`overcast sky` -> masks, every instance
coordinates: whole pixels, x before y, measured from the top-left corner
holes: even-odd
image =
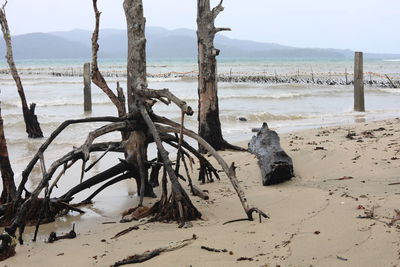
[[[300,47],[341,48],[369,52],[400,53],[400,0],[224,0],[225,11],[220,14],[217,20],[217,27],[232,27],[232,32],[223,34],[234,38],[277,43]],[[92,0],[9,0],[6,10],[12,35],[33,32],[47,32],[73,29],[77,28],[93,30],[93,21]],[[144,0],[145,15],[147,19],[147,26],[161,26],[169,29],[182,28],[196,29],[196,0]],[[103,12],[101,24],[101,28],[126,28],[124,15],[122,7],[122,0],[98,0],[99,9]],[[218,1],[210,1],[215,5]]]

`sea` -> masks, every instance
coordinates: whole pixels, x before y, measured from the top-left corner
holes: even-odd
[[[347,124],[396,117],[400,117],[400,90],[374,85],[365,85],[365,100],[366,112],[353,112],[353,85],[334,85],[307,83],[287,83],[219,82],[218,87],[220,118],[225,139],[233,143],[248,141],[254,134],[251,129],[261,127],[263,121],[280,134],[304,129]],[[93,108],[92,112],[83,112],[83,82],[82,71],[85,60],[21,60],[16,62],[29,103],[36,103],[36,113],[45,136],[44,139],[28,139],[23,121],[20,102],[14,81],[9,73],[5,62],[0,63],[0,91],[1,108],[10,157],[17,182],[21,177],[21,172],[45,139],[65,120],[97,116],[117,116],[117,110],[101,90],[92,83],[92,96]],[[296,77],[303,80],[313,78],[344,80],[347,73],[348,81],[352,80],[354,67],[352,60],[261,60],[231,59],[218,61],[218,73],[227,76],[243,76],[260,75],[275,77]],[[195,110],[195,114],[185,120],[187,128],[197,130],[197,60],[151,60],[147,62],[149,78],[149,88],[156,89],[167,88],[177,96],[185,101]],[[88,123],[70,126],[54,141],[44,156],[48,167],[55,160],[84,142],[88,133],[101,125],[100,123]],[[400,80],[400,60],[364,60],[365,81],[372,80],[386,81],[386,75],[395,81]],[[126,88],[126,62],[122,59],[108,59],[100,62],[100,69],[105,75],[110,88],[115,89],[118,81],[122,88]],[[111,205],[107,197],[118,197],[125,203],[124,196],[128,195],[134,198],[136,191],[134,183],[127,185],[115,185],[117,189],[108,191],[98,200],[102,203],[93,214],[101,214],[101,209]],[[56,191],[65,192],[65,188],[79,182],[80,165],[68,172]],[[179,121],[181,112],[175,107],[157,103],[154,108],[156,113]],[[105,166],[111,166],[118,161],[118,157],[108,155],[102,164],[95,167],[88,175],[99,173]],[[33,189],[42,177],[40,167],[36,167],[31,175],[28,188]],[[120,135],[116,133],[100,137],[100,141],[120,139]],[[98,155],[94,155],[91,160],[95,160]]]

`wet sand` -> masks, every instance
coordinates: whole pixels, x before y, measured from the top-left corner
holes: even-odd
[[[226,221],[245,217],[241,205],[226,175],[221,175],[221,181],[199,186],[204,190],[209,190],[211,200],[205,201],[192,196],[193,202],[203,215],[203,220],[193,221],[193,228],[179,229],[176,223],[151,223],[139,226],[139,229],[116,239],[110,239],[119,231],[139,223],[135,222],[122,224],[118,223],[122,209],[135,204],[138,199],[133,195],[108,196],[100,198],[88,210],[88,214],[79,216],[74,213],[51,224],[42,226],[39,242],[31,243],[29,234],[25,235],[26,244],[18,247],[16,256],[1,263],[8,266],[108,266],[128,256],[167,245],[171,242],[190,238],[194,233],[198,238],[192,244],[179,250],[162,254],[140,265],[145,266],[397,266],[400,261],[400,223],[396,222],[393,226],[388,225],[395,214],[394,209],[400,209],[400,185],[388,185],[400,181],[400,118],[335,127],[314,129],[281,135],[282,146],[293,159],[296,177],[281,185],[262,187],[256,158],[247,152],[221,152],[227,162],[235,162],[238,177],[250,202],[269,214],[271,218],[260,223],[244,221],[223,225]],[[62,240],[52,244],[42,242],[51,230],[68,232],[72,222],[76,223],[77,238],[73,240]],[[201,246],[228,250],[220,253],[203,250]],[[154,203],[155,199],[146,199],[147,205]],[[372,218],[358,218],[358,216],[368,217],[373,209]],[[248,257],[248,260],[238,261],[239,257]],[[117,222],[109,225],[103,222]]]

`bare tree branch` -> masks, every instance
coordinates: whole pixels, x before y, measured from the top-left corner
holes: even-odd
[[[95,15],[95,28],[93,32],[92,39],[92,79],[93,83],[97,85],[109,98],[116,107],[117,108],[119,117],[126,116],[126,109],[124,105],[109,87],[103,76],[99,70],[98,65],[97,59],[97,55],[99,48],[98,42],[99,36],[99,28],[101,12],[97,9],[97,0],[93,0],[93,7]]]
[[[43,137],[43,134],[36,116],[35,113],[35,105],[36,104],[32,103],[29,108],[28,106],[23,86],[14,61],[12,45],[11,40],[11,35],[7,20],[5,10],[6,2],[0,10],[0,19],[1,29],[3,33],[3,37],[6,45],[6,56],[7,62],[9,66],[11,74],[16,84],[17,90],[21,100],[22,108],[23,115],[27,133],[29,138],[39,138]]]
[[[64,129],[70,125],[75,124],[91,122],[119,122],[124,120],[127,118],[119,118],[109,116],[111,117],[97,117],[81,119],[64,121],[47,139],[40,147],[37,152],[22,173],[22,179],[19,185],[17,193],[17,197],[20,201],[26,183],[31,172],[33,168],[39,159],[39,155],[44,153],[44,152],[48,147],[54,140]]]
[[[183,101],[177,97],[166,88],[164,89],[159,90],[149,89],[145,89],[139,90],[135,93],[143,97],[149,98],[153,98],[161,100],[163,98],[167,98],[168,102],[172,102],[176,104],[185,114],[190,116],[193,115],[193,111],[191,107],[187,105],[188,104],[184,101]]]

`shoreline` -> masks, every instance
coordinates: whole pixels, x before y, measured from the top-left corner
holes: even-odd
[[[203,213],[203,220],[193,221],[193,228],[178,229],[176,223],[150,223],[117,239],[109,239],[116,233],[139,222],[122,224],[118,223],[123,206],[132,206],[137,199],[133,196],[110,196],[99,198],[89,209],[93,216],[86,219],[88,214],[81,216],[75,214],[59,219],[54,223],[41,226],[38,242],[29,242],[29,235],[25,235],[26,245],[18,246],[16,256],[3,262],[10,266],[90,266],[107,266],[130,255],[164,246],[171,242],[186,239],[196,234],[199,238],[188,246],[177,251],[165,253],[141,265],[146,266],[194,266],[264,266],[262,264],[288,266],[371,266],[394,266],[399,262],[398,254],[400,250],[399,225],[389,226],[384,223],[389,222],[400,202],[400,189],[398,185],[389,186],[390,183],[400,182],[398,171],[400,167],[400,118],[310,129],[280,134],[282,148],[293,158],[296,177],[281,185],[262,187],[259,169],[254,156],[248,153],[225,151],[221,153],[227,162],[236,162],[238,177],[250,202],[269,214],[272,218],[261,222],[240,222],[222,225],[225,221],[241,218],[245,215],[238,199],[225,175],[221,175],[221,181],[199,186],[210,193],[210,200],[205,201],[191,196],[194,205]],[[51,231],[68,232],[74,220],[78,237],[72,240],[63,240],[50,245],[42,241]],[[232,251],[233,255],[226,253],[215,253],[202,250],[199,246],[205,246]],[[357,219],[374,208],[376,219]],[[240,257],[251,257],[253,261],[236,261]],[[145,198],[146,206],[157,200]],[[346,138],[347,133],[355,133],[352,139]],[[110,221],[118,222],[114,224],[101,224]],[[244,144],[249,140],[238,143]],[[352,178],[339,180],[344,177]]]

